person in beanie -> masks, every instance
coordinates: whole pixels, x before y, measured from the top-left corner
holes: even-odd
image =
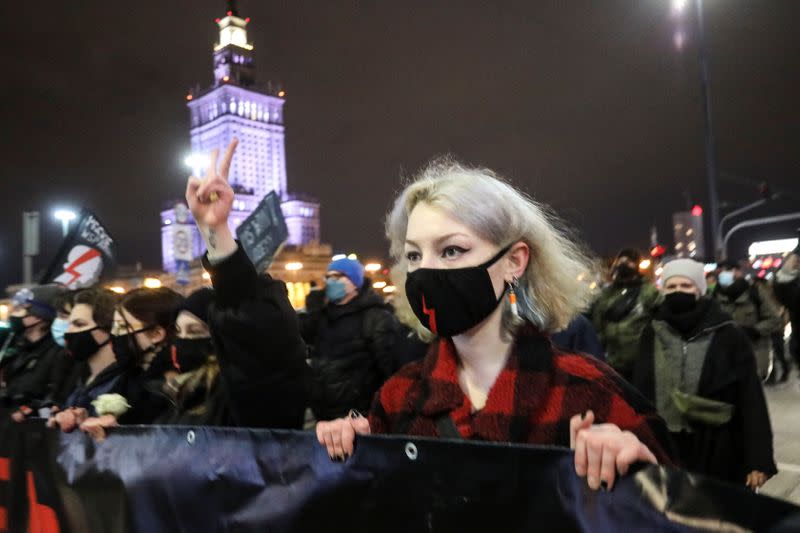
[[[659,292],[655,286],[644,278],[639,271],[640,255],[635,249],[623,249],[618,255],[613,268],[612,283],[602,291],[591,310],[592,323],[599,338],[604,347],[608,363],[627,380],[631,379],[633,366],[638,355],[639,343],[641,332],[650,320],[654,311],[660,300]]]
[[[395,369],[394,352],[398,339],[399,325],[391,307],[374,291],[365,276],[363,265],[355,259],[343,258],[331,262],[327,269],[325,290],[326,304],[308,320],[304,321],[304,338],[311,348],[310,358],[312,370],[311,408],[317,420],[329,420],[343,416],[352,409],[367,411],[375,393]]]
[[[722,310],[731,315],[738,326],[746,333],[748,338],[753,345],[756,357],[758,372],[762,379],[767,379],[771,364],[771,337],[774,332],[782,328],[782,320],[777,309],[769,299],[764,297],[758,287],[750,283],[745,277],[745,273],[739,264],[733,261],[721,262],[718,278],[718,285],[713,295],[719,304]]]
[[[8,337],[0,351],[0,405],[15,408],[25,406],[35,412],[46,398],[52,399],[64,376],[69,373],[69,360],[64,349],[54,341],[51,331],[51,326],[57,315],[57,300],[68,291],[64,288],[53,283],[20,290],[13,298],[14,306],[9,320],[11,327],[12,335]]]
[[[663,274],[664,300],[642,334],[640,356],[635,363],[633,383],[655,406],[667,425],[677,449],[680,462],[689,470],[755,489],[762,486],[777,471],[773,456],[771,425],[752,347],[745,334],[721,308],[715,299],[706,296],[707,286],[702,264],[690,259],[678,259],[665,264]]]

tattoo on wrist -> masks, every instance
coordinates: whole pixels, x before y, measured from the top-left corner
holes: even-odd
[[[217,238],[216,233],[214,229],[209,229],[207,235],[207,243],[210,250],[216,250],[217,242]]]

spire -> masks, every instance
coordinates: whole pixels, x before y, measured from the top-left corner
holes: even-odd
[[[229,16],[234,16],[238,17],[238,13],[237,4],[236,0],[227,0],[227,10],[226,14]]]

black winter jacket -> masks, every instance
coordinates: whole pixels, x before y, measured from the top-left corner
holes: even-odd
[[[45,401],[56,403],[63,401],[68,390],[65,390],[64,383],[72,373],[73,360],[64,349],[57,345],[49,333],[35,343],[31,343],[22,336],[11,341],[0,364],[0,402],[3,406],[15,408],[24,405],[36,408]]]
[[[308,400],[308,367],[305,360],[306,348],[300,335],[297,316],[289,301],[285,284],[266,275],[259,275],[241,246],[233,255],[213,265],[205,257],[202,264],[210,274],[216,295],[209,311],[209,322],[220,371],[208,385],[178,396],[179,401],[159,419],[159,423],[294,429],[301,429]]]
[[[391,307],[385,303],[366,283],[355,299],[343,305],[330,304],[304,320],[304,337],[313,347],[311,355],[312,377],[312,395],[311,406],[317,420],[329,420],[344,416],[352,409],[367,413],[374,395],[386,379],[391,376],[396,367],[395,354],[399,325]]]
[[[777,472],[773,452],[773,440],[769,416],[761,382],[758,375],[752,346],[746,335],[719,306],[714,300],[706,299],[700,301],[703,309],[695,325],[682,336],[686,343],[707,334],[713,335],[706,354],[699,380],[697,395],[734,405],[733,416],[729,423],[719,426],[692,424],[692,433],[680,434],[680,461],[687,470],[709,475],[740,485],[744,485],[747,474],[755,470],[771,475]],[[634,369],[633,384],[650,400],[655,404],[655,363],[654,359],[656,336],[651,323],[643,331],[640,355]],[[666,309],[657,309],[654,319],[668,321]],[[676,354],[676,365],[680,357]]]

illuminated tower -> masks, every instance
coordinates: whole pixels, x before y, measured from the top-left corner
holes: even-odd
[[[315,244],[319,242],[319,203],[312,197],[288,193],[285,156],[285,134],[283,108],[285,101],[285,92],[271,85],[259,86],[256,81],[253,44],[248,41],[247,29],[250,19],[240,17],[234,0],[229,0],[226,15],[216,21],[219,28],[219,39],[213,48],[214,79],[211,86],[205,90],[191,93],[186,96],[190,115],[190,129],[192,156],[195,175],[202,176],[202,170],[212,150],[217,149],[222,153],[234,137],[239,138],[239,144],[230,169],[229,180],[236,194],[229,224],[234,231],[249,215],[268,192],[274,191],[282,198],[282,207],[289,231],[288,245]],[[183,259],[175,236],[191,230],[192,256],[197,258],[203,251],[203,243],[196,230],[190,227],[176,228],[176,211],[171,208],[161,213],[163,268],[168,271],[175,271],[176,252]],[[194,226],[190,219],[185,226]]]

